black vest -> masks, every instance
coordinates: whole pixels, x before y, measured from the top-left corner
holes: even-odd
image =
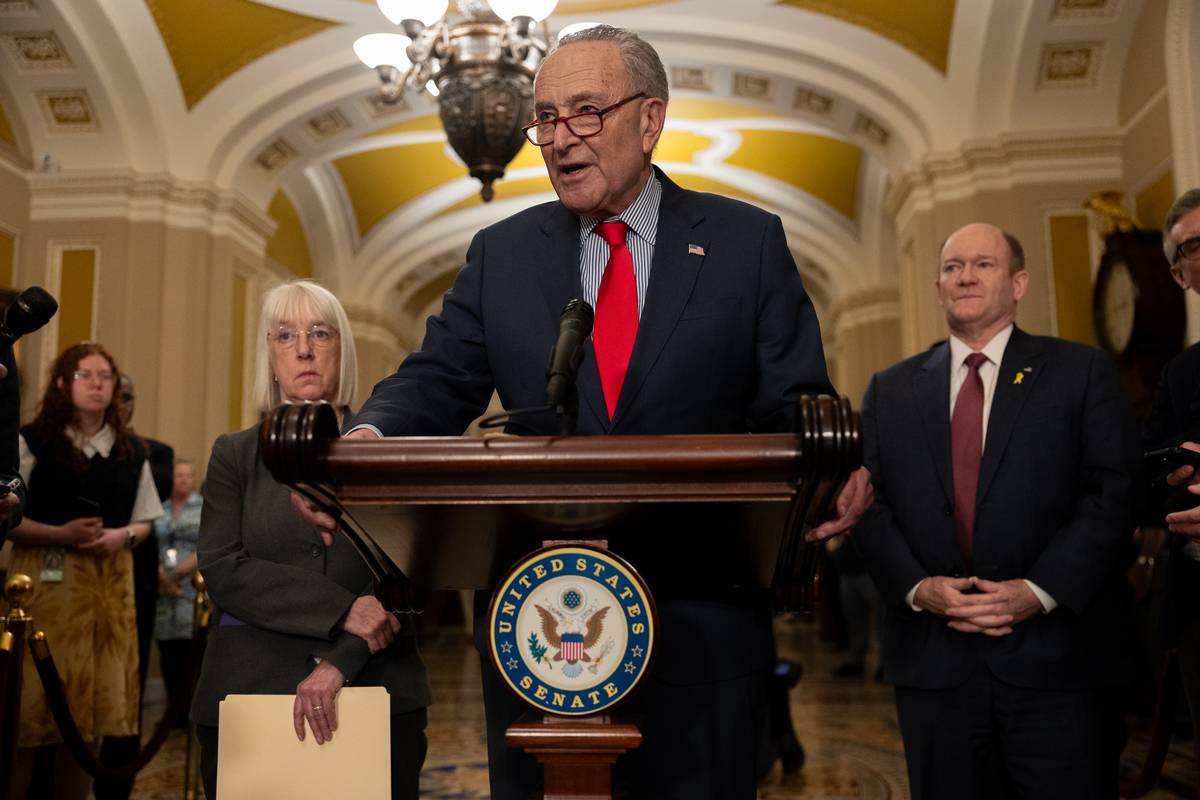
[[[140,453],[118,460],[115,448],[107,459],[98,454],[87,460],[83,471],[58,461],[53,443],[42,440],[28,425],[20,430],[36,460],[29,482],[24,514],[44,524],[59,525],[82,516],[91,516],[95,513],[81,498],[99,503],[104,527],[113,528],[129,525],[136,499],[145,456]]]

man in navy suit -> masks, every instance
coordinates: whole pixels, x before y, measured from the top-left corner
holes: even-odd
[[[542,65],[535,86],[536,120],[526,133],[540,149],[559,200],[523,211],[478,233],[440,315],[430,318],[422,349],[408,357],[395,374],[380,383],[355,419],[354,437],[459,434],[485,409],[494,388],[507,410],[545,404],[547,356],[556,340],[560,313],[571,298],[583,298],[596,307],[596,323],[578,377],[580,435],[737,433],[788,429],[801,394],[831,393],[818,324],[790,253],[779,218],[741,202],[683,190],[650,163],[663,127],[668,94],[666,74],[655,50],[631,32],[602,25],[564,39]],[[633,701],[642,715],[643,745],[617,764],[633,796],[723,800],[754,797],[759,732],[765,732],[765,674],[771,651],[769,606],[762,590],[678,591],[650,576],[661,620],[653,670]],[[540,771],[530,757],[507,749],[502,733],[521,710],[484,661],[492,798],[524,798],[537,791]],[[838,517],[813,530],[813,538],[833,535],[856,522],[871,493],[867,475],[857,472],[838,501]],[[524,434],[557,434],[556,418],[550,413],[512,421],[507,430]],[[333,522],[309,512],[320,525]],[[682,531],[701,534],[672,519]]]
[[[1117,720],[1103,701],[1103,690],[1121,679],[1120,643],[1130,593],[1122,578],[1132,528],[1130,504],[1139,457],[1136,424],[1109,358],[1094,348],[1025,333],[1014,326],[1017,304],[1029,285],[1020,243],[994,226],[972,223],[951,235],[941,250],[937,292],[951,331],[949,341],[873,376],[863,406],[865,461],[875,487],[875,501],[853,534],[885,602],[884,668],[895,689],[913,798],[1101,798],[1117,796]]]

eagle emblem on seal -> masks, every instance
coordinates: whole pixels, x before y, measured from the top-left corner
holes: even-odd
[[[563,670],[569,677],[582,671],[579,662],[591,662],[592,658],[587,651],[597,644],[603,633],[603,623],[609,607],[601,607],[589,616],[584,623],[585,631],[580,631],[578,623],[570,619],[561,622],[548,610],[542,606],[534,604],[541,621],[541,629],[549,647],[557,648],[550,660],[557,662],[566,661]]]

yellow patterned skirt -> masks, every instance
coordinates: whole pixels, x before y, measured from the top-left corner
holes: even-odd
[[[47,548],[15,545],[8,574],[24,573],[34,581],[33,599],[28,609],[34,618],[33,629],[45,632],[75,723],[84,739],[92,742],[106,736],[126,736],[138,733],[139,686],[137,636],[131,553],[126,549],[110,556],[98,557],[72,551],[65,551],[62,582],[43,582],[41,573]],[[25,747],[62,742],[62,737],[51,715],[31,656],[26,654],[22,687],[19,745]]]

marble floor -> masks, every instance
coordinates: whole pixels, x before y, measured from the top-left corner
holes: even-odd
[[[820,642],[814,622],[794,619],[777,623],[781,657],[801,662],[806,673],[790,696],[792,717],[807,754],[807,763],[797,775],[785,775],[778,764],[760,787],[759,800],[838,800],[856,798],[875,800],[909,798],[890,687],[870,680],[835,680],[829,674],[842,657]],[[423,649],[433,686],[435,704],[430,710],[428,756],[422,776],[422,797],[431,800],[481,800],[488,797],[478,659],[462,629],[453,628],[425,638]],[[182,798],[185,736],[181,731],[174,733],[155,760],[140,774],[133,795],[140,800]],[[1146,797],[1151,800],[1196,797],[1197,765],[1190,740],[1174,741],[1159,785]],[[1125,769],[1132,769],[1144,751],[1146,737],[1135,732],[1125,756]],[[147,707],[147,720],[153,722],[161,712],[161,705]]]

